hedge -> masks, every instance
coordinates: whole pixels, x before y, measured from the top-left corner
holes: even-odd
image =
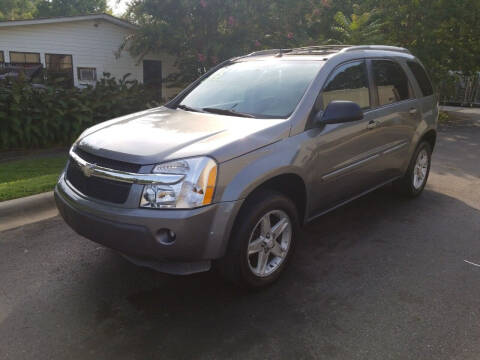
[[[37,88],[21,79],[0,80],[0,150],[43,148],[54,146],[71,144],[83,130],[97,123],[110,119],[160,105],[160,100],[157,96],[157,92],[135,81],[127,80],[128,74],[121,79],[116,79],[105,73],[103,78],[99,80],[95,87],[63,89],[57,86],[49,86]]]

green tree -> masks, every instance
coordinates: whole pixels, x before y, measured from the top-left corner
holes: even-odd
[[[107,12],[107,5],[106,0],[39,0],[35,17],[46,17],[65,16],[80,15]]]
[[[0,21],[10,20],[27,19],[33,18],[34,14],[36,10],[36,0],[0,0]]]
[[[362,11],[358,5],[354,5],[354,12],[349,18],[340,11],[335,14],[332,29],[335,39],[342,43],[349,44],[363,44],[367,43],[372,44],[379,44],[385,42],[385,37],[382,30],[383,25],[375,10],[362,12]]]
[[[449,70],[457,70],[467,74],[480,71],[480,27],[478,23],[480,18],[480,0],[460,0],[456,1],[444,0],[368,0],[364,3],[379,9],[384,23],[383,30],[386,35],[386,41],[390,44],[408,48],[423,61],[437,85],[443,80]]]
[[[279,48],[319,43],[318,28],[326,11],[330,9],[330,0],[313,1],[269,0],[186,0],[137,0],[132,2],[126,17],[140,27],[138,31],[127,39],[123,47],[140,59],[147,53],[167,52],[178,57],[177,65],[180,71],[176,79],[182,83],[190,81],[203,71],[225,59],[265,48]]]
[[[245,13],[249,11],[247,1],[221,0],[166,0],[161,2],[154,0],[137,0],[129,8],[127,18],[140,26],[139,30],[128,39],[124,45],[125,48],[140,59],[147,53],[167,52],[178,57],[177,65],[181,70],[176,79],[182,83],[198,76],[198,71],[216,64],[222,59],[244,53],[247,49],[249,34],[252,30],[246,20]],[[259,7],[254,1],[252,7]]]

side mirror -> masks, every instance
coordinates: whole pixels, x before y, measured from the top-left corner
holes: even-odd
[[[350,122],[361,120],[364,118],[363,112],[358,104],[351,101],[331,101],[323,113],[318,113],[316,117],[314,122],[319,125],[322,124],[334,124]]]

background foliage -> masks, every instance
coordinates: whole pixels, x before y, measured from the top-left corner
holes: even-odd
[[[106,0],[38,0],[37,5],[37,10],[34,17],[43,17],[66,16],[81,15],[91,13],[99,13],[107,11],[107,5]]]
[[[461,71],[465,74],[480,71],[480,0],[360,0],[356,1],[342,0],[165,0],[133,0],[125,17],[141,26],[140,30],[127,41],[124,47],[140,58],[149,51],[165,51],[178,57],[178,66],[181,70],[179,80],[187,82],[195,78],[198,73],[222,60],[264,48],[276,48],[328,43],[363,44],[386,44],[407,47],[424,62],[438,86],[449,70]]]
[[[235,0],[131,0],[125,18],[138,25],[139,29],[126,40],[120,50],[128,51],[140,60],[149,52],[165,52],[176,56],[179,71],[171,77],[175,86],[185,85],[216,64],[226,59],[263,49],[325,44],[386,44],[406,47],[422,60],[437,86],[445,93],[449,92],[456,80],[448,72],[457,71],[456,77],[480,72],[480,0]],[[98,122],[147,107],[154,95],[138,84],[106,78],[96,88],[80,91],[76,89],[64,90],[53,87],[41,94],[24,84],[0,84],[0,149],[20,147],[35,147],[70,142],[83,128]],[[108,11],[105,0],[0,0],[0,20],[53,16],[61,16]]]
[[[0,0],[0,21],[5,20],[13,20],[39,18],[57,16],[67,16],[80,15],[92,13],[99,13],[109,11],[106,0]]]
[[[177,57],[177,66],[180,70],[177,79],[182,84],[194,79],[199,73],[225,59],[261,49],[284,47],[322,43],[328,39],[333,17],[337,11],[351,8],[351,1],[309,0],[185,0],[133,0],[126,16],[131,21],[139,25],[140,29],[125,43],[125,48],[134,55],[140,57],[149,52],[167,52]]]
[[[380,43],[407,47],[425,63],[437,85],[442,81],[449,69],[469,74],[480,71],[480,0],[272,0],[129,0],[130,5],[125,17],[141,27],[125,44],[124,48],[140,58],[150,51],[164,51],[178,57],[179,74],[175,77],[182,85],[192,80],[208,68],[225,59],[259,49],[299,46],[327,43],[374,44]],[[105,0],[0,0],[0,20],[10,20],[37,17],[74,15],[109,11]]]
[[[93,124],[158,105],[155,101],[157,93],[134,81],[128,81],[126,76],[122,79],[111,78],[107,73],[100,81],[95,88],[91,87],[82,90],[78,89],[63,89],[59,87],[51,86],[41,89],[34,88],[29,84],[21,80],[15,80],[3,81],[0,85],[0,149],[31,148],[45,147],[57,145],[70,145],[83,130]]]

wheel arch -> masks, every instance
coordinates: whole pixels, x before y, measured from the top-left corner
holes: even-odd
[[[435,146],[437,137],[437,133],[435,129],[431,129],[424,133],[420,139],[420,144],[422,141],[426,141],[430,144],[431,148],[432,152]]]
[[[245,201],[242,207],[251,199],[254,198],[255,194],[267,189],[277,191],[283,194],[293,201],[297,209],[300,222],[303,224],[306,215],[307,203],[307,191],[305,182],[301,176],[295,173],[290,172],[288,173],[279,174],[266,179],[249,191],[245,198]]]

